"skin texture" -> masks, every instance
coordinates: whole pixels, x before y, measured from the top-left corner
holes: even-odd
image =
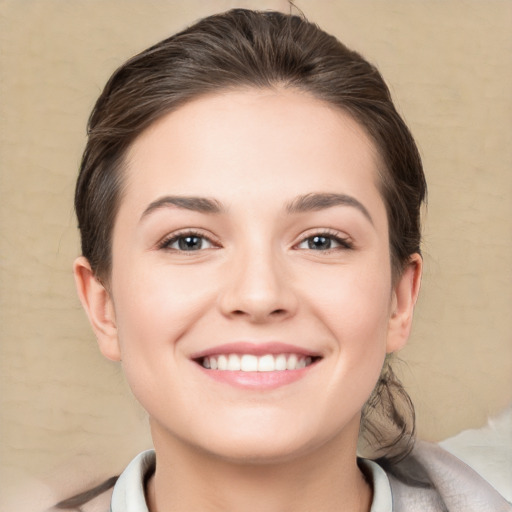
[[[151,511],[192,510],[338,510],[341,502],[351,510],[370,510],[371,492],[356,466],[356,448],[361,410],[378,379],[386,354],[402,348],[408,337],[421,274],[421,258],[414,254],[401,277],[392,284],[386,209],[377,186],[380,159],[366,133],[351,117],[310,96],[291,90],[240,90],[199,98],[161,119],[139,137],[128,152],[126,186],[113,234],[113,268],[108,288],[96,280],[84,257],[74,263],[78,289],[104,356],[121,362],[134,394],[148,412],[157,455],[157,471],[147,490]],[[191,358],[200,352],[238,341],[256,345],[281,341],[321,357],[294,382],[269,389],[257,386],[250,388],[214,379]],[[352,199],[347,203],[297,212],[298,197],[335,193]],[[164,196],[212,199],[220,212],[197,211],[161,201]],[[192,235],[203,245],[196,251],[181,251],[175,235]],[[330,237],[331,249],[313,249],[310,242],[315,235]]]

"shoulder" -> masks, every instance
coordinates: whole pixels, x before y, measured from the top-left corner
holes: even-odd
[[[402,461],[385,469],[389,479],[393,497],[394,510],[398,512],[404,511],[439,512],[445,511],[454,512],[512,512],[512,506],[485,480],[472,469],[456,457],[435,444],[418,441],[412,453]]]

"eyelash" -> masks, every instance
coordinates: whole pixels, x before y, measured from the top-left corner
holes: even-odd
[[[338,232],[328,230],[324,230],[319,232],[314,232],[302,238],[294,247],[300,250],[309,250],[317,252],[328,253],[341,250],[349,250],[355,248],[352,242],[349,238],[340,236]],[[170,247],[175,243],[182,239],[195,237],[203,241],[207,241],[213,247],[208,247],[207,249],[214,248],[219,248],[220,244],[200,231],[192,230],[188,230],[174,233],[165,238],[157,245],[157,249],[162,250],[174,251],[184,253],[191,252],[198,252],[207,248],[202,248],[189,250]],[[315,238],[324,238],[329,241],[333,241],[339,246],[325,249],[312,249],[311,247],[300,249],[299,246],[304,243]]]
[[[193,237],[198,238],[211,244],[212,248],[218,248],[220,245],[215,241],[211,238],[207,236],[203,233],[199,231],[193,230],[186,230],[178,233],[174,233],[165,238],[157,244],[157,249],[179,252],[184,253],[191,252],[198,252],[206,249],[189,250],[189,251],[182,249],[171,248],[171,245],[177,242],[181,239],[189,238]]]
[[[317,252],[330,253],[334,251],[345,250],[349,250],[354,249],[354,245],[350,238],[341,236],[338,232],[329,230],[325,230],[318,232],[314,232],[302,238],[299,242],[295,247],[297,247],[306,242],[317,237],[324,238],[333,241],[340,245],[337,247],[329,248],[324,250],[318,249],[312,249],[310,248],[302,250],[309,250]]]

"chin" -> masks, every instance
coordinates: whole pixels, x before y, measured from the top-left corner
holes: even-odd
[[[257,429],[252,428],[223,430],[220,436],[211,431],[207,443],[202,442],[203,448],[209,455],[227,462],[245,465],[261,465],[286,463],[306,456],[317,451],[322,451],[320,447],[329,445],[334,439],[343,437],[336,431],[332,432],[325,429],[316,429],[305,425],[303,430],[297,429],[297,424],[291,421],[285,426],[268,424],[264,426],[260,424]],[[357,428],[354,433],[357,437]],[[353,444],[356,445],[357,438]]]
[[[247,440],[245,442],[241,440],[240,442],[226,446],[211,447],[208,447],[208,452],[215,458],[224,460],[232,464],[247,465],[272,465],[286,463],[301,457],[311,451],[312,447],[305,443],[290,444],[292,443],[280,444],[275,442]]]

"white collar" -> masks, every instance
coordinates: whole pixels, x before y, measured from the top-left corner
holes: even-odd
[[[359,462],[365,471],[366,475],[373,487],[373,498],[370,512],[393,512],[393,504],[391,488],[388,477],[384,469],[375,462],[368,459],[359,459]]]
[[[110,512],[149,512],[145,497],[145,482],[149,471],[153,471],[155,466],[156,458],[154,450],[147,450],[136,456],[125,469],[117,481],[113,491]]]
[[[149,473],[154,471],[156,460],[155,452],[149,449],[135,457],[123,472],[116,483],[113,492],[111,503],[111,512],[149,512],[145,497],[145,483]],[[371,512],[392,512],[392,499],[391,490],[388,478],[384,470],[375,462],[365,459],[359,460],[373,486],[373,498]]]

